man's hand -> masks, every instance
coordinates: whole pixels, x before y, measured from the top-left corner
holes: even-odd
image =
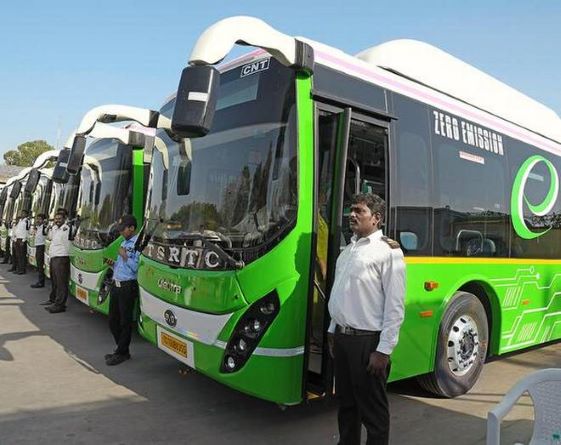
[[[334,352],[334,334],[329,332],[327,333],[327,337],[329,353],[332,359],[336,358],[335,357]]]
[[[125,248],[120,246],[118,254],[122,257],[124,261],[126,261],[128,260],[128,256]]]
[[[107,265],[112,266],[114,265],[114,260],[109,258],[104,258],[104,261]]]
[[[369,362],[367,366],[367,372],[371,375],[381,378],[386,378],[387,367],[389,362],[389,356],[380,352],[376,351],[371,353],[369,358]]]

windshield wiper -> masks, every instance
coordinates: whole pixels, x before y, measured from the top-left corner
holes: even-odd
[[[74,217],[76,218],[68,219],[66,222],[69,227],[69,233],[68,240],[73,241],[77,232],[78,229],[81,221],[78,217]]]
[[[219,245],[212,242],[203,234],[197,233],[189,233],[184,235],[185,238],[190,239],[198,240],[202,241],[205,247],[210,250],[217,254],[219,258],[226,262],[231,266],[236,269],[241,269],[246,266],[243,260],[237,260],[229,254],[221,247]],[[224,235],[218,233],[213,231],[208,231],[219,238],[229,242],[231,247],[231,240]]]
[[[162,221],[160,220],[152,220],[146,219],[138,235],[136,244],[135,245],[135,251],[141,252],[145,249],[154,234],[156,229]],[[146,228],[148,225],[149,221],[156,221],[150,232],[146,233]]]

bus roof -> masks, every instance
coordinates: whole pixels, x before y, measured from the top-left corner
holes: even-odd
[[[402,39],[387,42],[360,52],[356,57],[368,63],[393,72],[446,94],[556,141],[561,143],[561,119],[553,110],[489,75],[453,56],[429,44],[414,40]]]

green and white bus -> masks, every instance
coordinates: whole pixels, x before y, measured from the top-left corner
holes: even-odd
[[[27,243],[27,253],[29,265],[36,267],[35,231],[35,219],[38,214],[48,214],[52,190],[52,179],[53,169],[46,167],[51,163],[55,162],[58,158],[60,150],[52,150],[41,154],[37,159],[31,169],[24,189],[26,193],[30,194],[32,205],[31,204],[30,218],[31,226]]]
[[[416,376],[425,388],[447,397],[466,393],[476,381],[486,358],[561,338],[559,287],[561,200],[557,200],[561,165],[561,120],[552,110],[446,53],[418,41],[393,41],[352,56],[319,43],[285,35],[250,17],[236,17],[213,24],[196,42],[176,95],[162,107],[161,114],[172,119],[172,131],[161,130],[155,135],[166,147],[153,153],[139,271],[141,307],[139,330],[145,338],[189,366],[237,390],[281,404],[296,404],[307,398],[332,393],[334,377],[324,338],[329,319],[326,308],[337,256],[350,235],[345,216],[352,194],[365,191],[377,193],[387,201],[385,234],[401,242],[407,261],[406,316],[392,360],[391,381]],[[234,61],[215,67],[238,41],[258,49]]]
[[[77,206],[77,231],[73,240],[71,250],[71,274],[70,291],[79,301],[104,314],[109,314],[109,293],[112,276],[112,269],[106,259],[116,260],[118,248],[122,241],[116,228],[119,217],[125,214],[133,214],[141,225],[143,218],[150,151],[145,146],[151,149],[154,130],[138,126],[126,128],[119,128],[98,122],[87,126],[87,130],[77,130],[68,166],[70,171],[75,159],[79,159],[78,168],[71,172],[80,177],[80,183]],[[111,106],[106,106],[101,113],[100,108],[96,108],[94,114],[100,117],[117,114]],[[87,147],[82,143],[75,142],[88,135],[95,138]],[[84,119],[89,122],[93,112],[89,112]],[[122,112],[119,121],[126,119]]]
[[[2,217],[2,224],[0,228],[0,246],[4,253],[8,247],[11,255],[13,255],[12,246],[7,243],[14,243],[10,236],[11,230],[15,225],[18,214],[23,209],[29,210],[30,204],[30,200],[24,190],[30,170],[30,168],[25,168],[17,175],[8,180],[4,188],[6,191]]]
[[[37,266],[36,257],[35,234],[35,222],[37,215],[42,214],[47,215],[51,197],[52,187],[52,169],[45,168],[37,171],[39,174],[37,183],[32,193],[32,204],[30,216],[31,220],[31,224],[30,235],[27,244],[27,252],[29,264],[35,267]]]
[[[6,255],[7,251],[11,255],[12,253],[11,248],[8,244],[9,236],[10,232],[15,200],[11,195],[12,190],[17,180],[15,176],[8,180],[2,191],[2,195],[0,201],[2,204],[2,221],[0,227],[0,248]]]

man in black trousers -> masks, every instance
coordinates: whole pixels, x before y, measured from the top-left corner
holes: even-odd
[[[27,210],[22,210],[20,214],[14,230],[15,244],[14,261],[15,259],[15,273],[20,275],[26,273],[27,259],[27,242],[30,226]]]
[[[125,215],[119,220],[118,229],[124,239],[119,249],[117,260],[114,264],[113,284],[110,291],[109,325],[116,344],[114,353],[105,355],[106,365],[115,366],[131,358],[129,348],[133,327],[134,310],[139,294],[137,279],[138,262],[140,253],[135,250],[137,222],[133,215]]]
[[[52,314],[65,312],[69,290],[70,268],[70,260],[69,256],[70,244],[70,231],[69,227],[65,222],[65,212],[59,211],[55,214],[54,224],[51,230],[51,243],[49,248],[50,264],[50,268],[52,287],[49,299],[41,304],[48,305],[45,309]]]
[[[329,347],[334,360],[337,399],[339,403],[338,418],[340,445],[360,445],[362,423],[367,429],[367,445],[387,445],[389,441],[390,419],[386,385],[389,372],[389,357],[398,340],[399,330],[404,317],[405,267],[403,254],[398,243],[384,236],[380,228],[385,212],[385,203],[379,196],[371,194],[358,194],[353,199],[349,221],[349,225],[354,234],[349,245],[342,251],[337,260],[336,271],[329,302],[329,311],[332,320],[328,332]]]

